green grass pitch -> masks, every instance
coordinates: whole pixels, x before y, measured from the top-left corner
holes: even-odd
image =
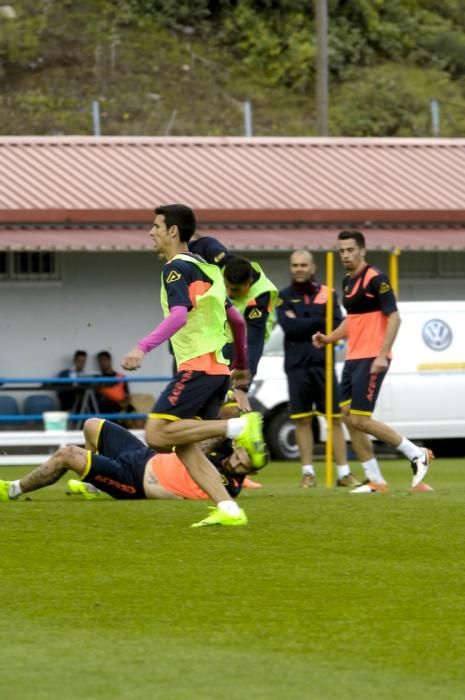
[[[325,489],[322,463],[318,464],[319,485],[315,490],[299,490],[299,467],[291,463],[273,463],[260,476],[265,489],[247,492],[240,498],[250,518],[249,527],[189,529],[189,525],[205,516],[205,502],[118,502],[105,498],[92,502],[64,496],[65,481],[17,502],[0,503],[1,554],[0,689],[1,700],[148,700],[353,700],[458,699],[465,698],[465,460],[436,460],[426,481],[436,489],[431,493],[408,494],[409,468],[405,461],[382,462],[391,489],[387,495],[350,496],[345,489]],[[1,478],[17,478],[25,469],[1,468]]]

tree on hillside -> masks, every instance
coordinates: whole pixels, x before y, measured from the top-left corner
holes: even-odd
[[[315,17],[310,0],[59,0],[16,0],[10,5],[0,5],[0,133],[89,133],[91,128],[90,101],[99,98],[106,134],[228,134],[241,133],[240,103],[247,98],[254,102],[254,134],[315,134],[314,95],[316,56]],[[332,134],[369,135],[428,134],[428,104],[433,97],[443,102],[445,134],[462,135],[465,109],[465,4],[462,0],[328,0],[329,18],[330,121]]]

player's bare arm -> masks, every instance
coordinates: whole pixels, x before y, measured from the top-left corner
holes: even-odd
[[[129,371],[133,371],[138,369],[141,367],[142,361],[145,355],[143,351],[136,347],[135,347],[127,353],[124,357],[121,364],[124,369]]]
[[[312,336],[312,342],[315,347],[321,348],[330,343],[335,343],[342,339],[346,337],[347,333],[346,326],[346,321],[345,318],[337,328],[333,330],[331,334],[327,335],[320,332],[319,331]]]
[[[251,382],[251,376],[250,369],[247,368],[243,369],[238,368],[231,371],[231,379],[232,387],[235,391],[235,389],[247,390]]]
[[[248,412],[252,410],[246,391],[235,387],[234,392],[234,397],[237,404],[241,412]]]
[[[388,368],[389,364],[387,359],[397,336],[401,321],[398,310],[389,315],[385,333],[384,341],[380,353],[374,360],[371,366],[371,372],[376,373],[385,372]]]

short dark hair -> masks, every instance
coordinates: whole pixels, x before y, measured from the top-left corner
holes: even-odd
[[[223,473],[224,461],[232,456],[235,450],[234,442],[230,439],[226,438],[209,451],[208,456],[209,461],[213,463],[217,470],[221,473]],[[249,473],[254,473],[266,466],[269,462],[270,458],[268,450],[266,448],[264,454],[264,464],[258,468],[250,467]],[[249,450],[246,450],[248,455],[250,456]]]
[[[253,267],[248,259],[240,257],[235,257],[228,261],[224,268],[224,278],[231,284],[244,284],[252,280]]]
[[[87,351],[81,350],[76,350],[73,356],[73,359],[75,359],[79,356],[87,357]]]
[[[180,234],[180,241],[187,242],[190,240],[196,229],[196,219],[193,210],[188,206],[180,204],[173,204],[169,205],[163,205],[155,208],[155,214],[164,216],[165,222],[168,230],[173,226],[177,226]]]
[[[343,240],[354,239],[360,248],[366,248],[366,244],[364,235],[360,231],[347,229],[342,231],[338,234],[338,240]]]
[[[106,357],[106,358],[111,360],[112,358],[110,352],[106,351],[101,351],[97,354],[97,358]]]
[[[226,438],[214,447],[208,454],[208,458],[220,472],[223,466],[224,460],[228,458],[233,454],[234,450],[233,443],[231,439]]]

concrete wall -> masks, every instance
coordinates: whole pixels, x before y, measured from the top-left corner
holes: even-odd
[[[71,356],[76,349],[85,349],[89,352],[88,373],[96,372],[95,354],[103,348],[112,352],[117,370],[124,353],[133,347],[136,341],[158,324],[162,317],[159,300],[159,283],[162,264],[153,253],[83,253],[62,253],[62,281],[55,283],[1,283],[0,321],[2,332],[0,350],[0,376],[52,376],[70,364]],[[401,297],[404,301],[428,299],[465,299],[465,286],[462,280],[419,280],[401,281]],[[269,276],[279,288],[289,284],[288,255],[260,254],[253,256],[264,268]],[[139,375],[171,375],[171,359],[167,348],[163,346],[152,351],[145,360]],[[371,263],[387,270],[389,257],[385,254],[373,253],[369,258]],[[135,384],[132,391],[159,393],[162,384]],[[324,280],[325,255],[317,253],[318,276]],[[335,255],[336,288],[340,290],[342,270]]]
[[[86,369],[89,373],[97,373],[95,354],[101,350],[109,350],[113,355],[115,369],[119,369],[121,357],[135,345],[136,341],[152,329],[161,319],[159,299],[159,282],[162,262],[149,253],[68,253],[62,255],[62,283],[27,283],[2,285],[0,315],[3,342],[0,347],[0,376],[52,376],[70,365],[72,355],[77,348],[87,350],[89,357]],[[149,354],[139,375],[171,375],[171,359],[166,347],[162,347]],[[134,391],[159,393],[161,385],[137,384],[130,388]]]

